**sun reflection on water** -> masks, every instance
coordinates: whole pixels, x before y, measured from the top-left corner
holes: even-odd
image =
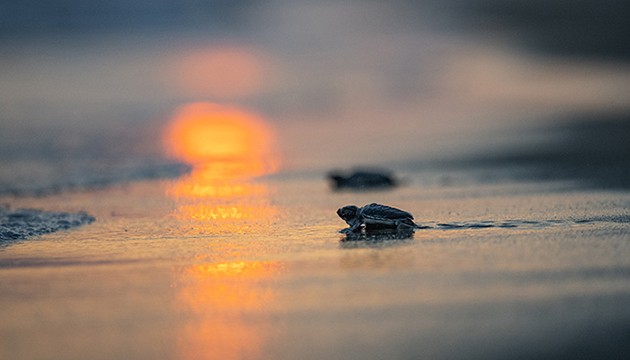
[[[166,190],[168,196],[174,199],[176,205],[175,216],[182,224],[183,235],[213,236],[208,248],[200,247],[194,260],[197,264],[184,268],[176,273],[177,294],[176,305],[179,313],[185,316],[177,337],[178,359],[261,359],[263,346],[271,329],[268,321],[264,320],[265,309],[273,299],[273,293],[263,286],[282,266],[275,262],[233,261],[244,258],[241,241],[253,241],[249,238],[239,239],[239,234],[263,232],[270,228],[279,211],[270,204],[270,191],[269,186],[253,178],[277,171],[279,160],[273,149],[273,133],[262,118],[240,109],[207,103],[192,103],[179,108],[165,132],[164,142],[168,154],[193,166],[191,173],[170,184]],[[209,258],[225,261],[207,263]]]
[[[197,234],[221,234],[244,233],[254,229],[260,231],[262,226],[269,225],[278,214],[278,210],[270,205],[268,185],[255,182],[252,178],[277,171],[279,164],[278,156],[273,149],[273,134],[270,128],[261,117],[241,109],[208,103],[193,103],[184,106],[178,110],[165,132],[165,144],[167,152],[172,156],[193,166],[192,172],[169,186],[166,193],[177,201],[177,210],[176,215],[181,221],[193,223],[191,227]]]
[[[238,261],[195,265],[184,270],[180,280],[182,285],[178,293],[177,301],[190,319],[182,328],[177,340],[178,357],[182,359],[258,359],[263,357],[262,352],[266,338],[273,329],[260,315],[274,298],[273,294],[265,285],[265,281],[283,269],[282,265],[274,262],[250,262]]]
[[[207,176],[202,169],[194,169],[190,174],[172,184],[167,189],[168,194],[175,199],[177,204],[175,215],[180,222],[191,226],[185,226],[188,232],[198,235],[224,235],[246,233],[257,231],[263,231],[269,227],[277,217],[279,213],[278,209],[270,204],[270,188],[265,184],[248,180]]]

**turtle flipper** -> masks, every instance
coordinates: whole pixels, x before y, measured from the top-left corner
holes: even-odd
[[[363,222],[358,219],[355,219],[355,220],[350,223],[349,222],[350,227],[343,230],[346,230],[346,233],[350,233],[359,232],[361,231],[361,225]]]
[[[361,231],[361,228],[362,222],[357,219],[351,222],[348,222],[349,225],[351,225],[347,228],[340,230],[340,233],[348,234],[351,233],[357,233]]]
[[[410,219],[403,219],[398,221],[397,220],[396,226],[397,230],[401,231],[412,230],[422,228],[419,226],[414,222]]]
[[[348,232],[359,232],[361,229],[362,221],[361,221],[357,219],[352,224],[348,229]]]

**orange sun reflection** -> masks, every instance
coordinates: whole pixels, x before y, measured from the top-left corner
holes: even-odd
[[[243,257],[238,242],[248,240],[235,237],[239,234],[254,232],[258,234],[270,228],[279,211],[269,201],[270,190],[267,185],[252,178],[276,171],[279,163],[277,155],[273,151],[273,132],[261,117],[241,109],[206,103],[192,103],[184,106],[177,111],[164,133],[165,148],[169,155],[193,166],[192,172],[167,186],[167,195],[174,199],[177,207],[175,215],[188,235],[223,235],[212,239],[211,248],[212,257],[230,260]],[[176,303],[179,311],[188,316],[178,332],[177,342],[178,356],[183,359],[259,359],[267,336],[271,330],[265,320],[252,321],[251,317],[261,320],[274,295],[263,285],[279,268],[278,263],[262,262],[228,261],[226,262],[196,265],[183,269],[177,276],[178,291]],[[199,253],[196,258],[206,258],[208,254]]]
[[[204,168],[204,176],[229,177],[247,177],[256,176],[275,171],[277,163],[273,161],[272,150],[273,137],[271,129],[261,117],[237,108],[227,107],[209,103],[193,103],[184,106],[177,111],[166,131],[165,144],[169,154],[196,167]]]
[[[272,262],[250,262],[239,261],[231,262],[195,265],[183,271],[181,280],[182,286],[178,294],[178,302],[191,319],[182,330],[177,343],[179,357],[183,359],[255,359],[263,357],[261,353],[268,332],[272,330],[266,322],[255,321],[264,309],[273,299],[273,292],[266,290],[265,281],[282,269],[280,264]]]
[[[271,173],[277,171],[279,160],[273,149],[273,132],[261,117],[241,109],[208,103],[193,103],[184,106],[177,111],[165,131],[165,146],[168,154],[193,166],[192,172],[171,185],[166,192],[178,201],[178,217],[184,221],[193,222],[192,228],[203,234],[232,233],[242,233],[254,228],[261,230],[261,225],[269,225],[278,213],[277,209],[270,205],[268,198],[269,190],[266,185],[252,182],[253,177]]]

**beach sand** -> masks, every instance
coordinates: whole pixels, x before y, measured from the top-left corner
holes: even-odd
[[[93,224],[3,246],[0,255],[0,340],[0,354],[6,359],[117,359],[237,359],[302,358],[306,359],[505,358],[625,358],[629,350],[630,252],[630,196],[627,192],[576,189],[570,190],[565,182],[425,186],[426,174],[409,172],[409,185],[387,192],[333,192],[320,177],[281,175],[233,185],[250,190],[212,200],[173,195],[189,178],[172,181],[146,181],[94,191],[76,191],[48,197],[10,199],[13,206],[73,212],[84,209],[97,218]],[[374,201],[397,206],[413,213],[418,223],[433,228],[418,230],[411,239],[348,241],[338,231],[346,226],[335,214],[336,207],[352,203],[361,205]],[[437,224],[460,224],[448,229]]]

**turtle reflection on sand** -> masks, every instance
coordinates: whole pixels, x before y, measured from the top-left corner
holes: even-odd
[[[413,239],[414,235],[414,229],[403,229],[399,230],[395,229],[382,229],[380,230],[374,230],[362,232],[345,232],[345,237],[340,240],[343,243],[354,243],[359,242],[364,243],[368,243],[367,247],[381,248],[391,246],[395,244],[399,244],[403,241]],[[361,247],[363,246],[350,245],[342,247],[349,248]]]
[[[337,210],[337,215],[348,224],[350,227],[340,231],[343,233],[349,234],[361,232],[363,229],[367,232],[379,231],[380,232],[387,231],[391,232],[410,233],[422,227],[415,224],[413,215],[405,211],[388,206],[374,203],[362,207],[358,207],[354,205],[345,206]]]

